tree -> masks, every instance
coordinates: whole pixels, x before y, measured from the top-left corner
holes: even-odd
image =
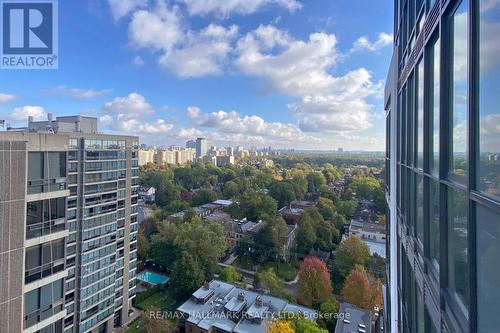
[[[168,268],[173,268],[173,264],[178,254],[178,247],[174,243],[174,239],[176,234],[177,228],[176,224],[160,224],[158,227],[158,233],[151,236],[150,245],[149,258],[158,264]]]
[[[269,191],[270,196],[274,198],[277,202],[279,207],[283,207],[287,205],[292,201],[296,200],[296,197],[293,186],[290,182],[286,181],[278,181],[280,182],[275,182],[270,186]]]
[[[295,333],[295,332],[290,322],[284,321],[276,321],[269,326],[267,330],[267,333]]]
[[[371,302],[372,309],[376,307],[381,310],[383,307],[382,285],[381,279],[377,279],[375,283],[375,285],[372,289],[372,293]]]
[[[320,312],[323,316],[326,325],[329,330],[329,331],[333,332],[335,328],[336,322],[336,314],[338,314],[339,310],[339,303],[334,297],[330,297],[327,301],[323,302],[320,306]]]
[[[293,327],[295,331],[295,333],[328,333],[328,331],[319,327],[317,323],[309,319],[304,318],[303,316],[299,316],[295,315],[291,321]]]
[[[263,192],[252,190],[248,190],[238,197],[239,204],[234,204],[229,207],[228,211],[233,217],[240,218],[247,217],[248,220],[256,222],[266,218],[275,216],[277,211],[277,203],[273,198]]]
[[[365,269],[372,274],[375,278],[380,279],[385,282],[385,280],[386,260],[376,253],[374,253],[374,255],[369,257],[367,261],[365,263]]]
[[[282,293],[283,288],[283,284],[282,282],[276,274],[274,268],[267,268],[269,269],[257,273],[259,281],[263,284],[270,290],[271,294],[278,296]]]
[[[378,212],[385,215],[386,211],[387,205],[385,189],[383,187],[379,187],[373,191],[373,197],[374,203]]]
[[[203,221],[197,217],[191,221],[179,224],[175,233],[174,243],[181,251],[185,251],[192,255],[196,262],[200,264],[205,276],[205,280],[210,280],[217,268],[219,258],[223,256],[227,246],[222,227],[215,222],[207,221]]]
[[[339,171],[337,167],[329,163],[325,163],[322,167],[323,167],[323,175],[325,176],[327,183],[331,183],[338,179],[340,179],[342,175],[340,171]]]
[[[283,246],[288,230],[287,226],[283,219],[279,218],[269,218],[264,223],[264,225],[254,238],[253,251],[253,256],[258,262],[263,263],[267,261],[276,261],[282,253]]]
[[[340,274],[341,279],[345,278],[354,267],[355,265],[359,265],[363,266],[370,256],[370,254],[368,246],[360,240],[354,236],[350,236],[340,244],[336,252],[335,263],[334,261],[335,272]]]
[[[303,199],[307,193],[308,189],[308,183],[306,178],[302,175],[297,175],[292,178],[289,182],[292,186],[294,190],[296,199],[299,200]]]
[[[203,284],[206,276],[201,265],[196,261],[195,257],[188,252],[187,251],[183,251],[180,256],[175,262],[173,271],[172,272],[172,283],[175,291],[181,297],[189,294]]]
[[[307,176],[308,188],[308,192],[312,193],[316,193],[320,192],[321,188],[326,185],[326,180],[322,173],[316,172],[310,172]]]
[[[349,218],[349,217],[353,216],[356,211],[358,204],[359,203],[355,200],[339,200],[336,205],[337,209],[337,212],[345,217]]]
[[[348,187],[351,191],[355,192],[357,197],[361,199],[373,199],[374,192],[381,187],[380,182],[376,179],[372,177],[358,176],[354,176],[352,180]]]
[[[226,199],[230,199],[234,197],[239,194],[239,187],[237,183],[235,181],[231,180],[226,183],[225,184],[223,188],[223,194]]]
[[[307,221],[303,221],[299,226],[297,230],[296,243],[297,253],[307,255],[313,247],[316,242],[316,233],[311,223]]]
[[[369,281],[368,276],[364,268],[360,265],[356,265],[356,266],[347,277],[345,281],[344,285],[342,289],[341,295],[346,301],[359,307],[367,310],[371,310],[372,294]]]
[[[172,323],[166,319],[160,318],[162,316],[156,317],[162,312],[158,309],[154,308],[150,308],[150,309],[142,313],[141,318],[142,324],[147,333],[169,333],[174,332],[174,327]]]
[[[162,181],[159,186],[156,190],[155,197],[155,203],[160,207],[164,207],[174,200],[180,200],[180,195],[183,189],[177,186],[170,180],[168,181]]]
[[[318,210],[325,220],[333,220],[334,217],[336,212],[336,208],[332,200],[322,197],[320,197],[318,203],[317,208]]]
[[[192,206],[195,207],[203,205],[214,201],[218,199],[217,193],[211,189],[209,188],[203,188],[197,192],[192,201]]]
[[[344,230],[344,226],[346,225],[346,219],[344,216],[337,213],[336,213],[333,218],[333,223],[336,229],[342,234]]]
[[[148,257],[150,249],[149,239],[145,236],[143,232],[139,229],[139,230],[137,234],[137,254],[140,260],[146,260]]]
[[[323,302],[331,296],[332,288],[329,272],[324,262],[314,257],[307,257],[300,265],[298,287],[301,302],[304,304],[309,306]]]
[[[139,230],[142,231],[143,235],[149,238],[152,235],[158,232],[158,228],[157,221],[155,218],[151,217],[147,218],[139,224]]]
[[[241,280],[241,276],[236,270],[234,267],[226,267],[222,269],[221,270],[219,274],[219,279],[226,282],[230,283],[234,283]]]

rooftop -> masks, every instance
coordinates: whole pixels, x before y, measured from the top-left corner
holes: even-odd
[[[343,314],[344,319],[338,319],[336,325],[334,333],[349,333],[353,332],[360,333],[371,333],[371,315],[369,311],[359,308],[354,305],[349,303],[343,302],[340,306],[339,313]]]
[[[194,292],[192,297],[178,308],[177,310],[189,316],[187,321],[203,329],[208,331],[212,328],[217,328],[228,332],[243,333],[266,333],[266,322],[283,311],[306,315],[306,318],[314,318],[316,314],[315,310],[289,303],[286,300],[267,295],[263,295],[249,290],[238,288],[236,286],[217,280],[213,280],[207,285],[205,285]],[[228,315],[227,312],[239,314],[237,317]]]

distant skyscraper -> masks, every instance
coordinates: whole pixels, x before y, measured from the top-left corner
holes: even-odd
[[[226,147],[226,154],[229,156],[233,156],[234,154],[234,148],[232,147]]]
[[[389,321],[386,331],[395,332],[500,332],[498,321],[500,292],[500,162],[487,156],[500,153],[500,114],[498,88],[500,61],[492,59],[491,46],[497,45],[500,32],[500,6],[487,6],[487,1],[468,0],[434,1],[395,1],[394,50],[385,91],[387,140],[386,172],[389,189],[389,278],[390,302],[383,308],[391,311],[385,314]]]
[[[206,139],[202,138],[197,138],[196,143],[196,154],[197,158],[202,158],[207,155],[208,149],[208,143]]]
[[[196,141],[194,140],[190,140],[186,142],[186,148],[191,149],[196,149]]]

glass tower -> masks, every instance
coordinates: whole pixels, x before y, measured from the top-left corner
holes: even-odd
[[[427,0],[395,0],[394,51],[385,91],[385,104],[387,119],[387,175],[389,211],[389,291],[386,326],[394,332],[498,332],[495,316],[498,312],[496,300],[500,299],[500,138],[500,106],[499,102],[500,62],[497,50],[500,31],[500,4],[496,1],[462,0],[437,1]]]

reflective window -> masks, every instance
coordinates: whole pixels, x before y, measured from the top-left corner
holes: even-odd
[[[480,124],[480,139],[479,146],[480,150],[479,177],[478,185],[479,189],[491,195],[500,196],[500,108],[498,100],[500,69],[500,63],[498,60],[498,55],[493,46],[498,44],[498,34],[500,34],[500,7],[492,5],[489,6],[480,2],[481,6],[479,27],[480,31],[480,80],[479,84],[480,90],[479,96]]]
[[[28,180],[40,180],[44,179],[44,158],[43,153],[39,152],[29,152],[28,155]]]
[[[416,178],[416,187],[417,191],[416,202],[416,233],[417,237],[421,244],[423,244],[423,226],[424,222],[423,207],[424,196],[423,189],[423,178],[421,175],[417,175]]]
[[[498,263],[498,259],[500,256],[500,214],[494,212],[478,205],[477,210],[477,293],[478,332],[494,332],[498,331],[498,325],[496,319],[498,315],[498,301],[500,298],[500,289],[497,287],[500,280],[500,271],[494,263]]]
[[[467,48],[467,40],[468,26],[467,22],[468,0],[463,0],[452,17],[452,35],[450,40],[452,44],[451,53],[452,74],[451,108],[452,114],[451,125],[452,137],[450,151],[450,171],[459,176],[465,177],[467,172],[467,162],[466,158],[467,148],[467,130],[468,126],[467,121],[467,71],[468,67]]]
[[[468,231],[467,210],[468,201],[464,192],[449,189],[448,196],[448,260],[448,287],[450,291],[456,295],[462,304],[467,307],[469,302],[468,297],[468,283],[469,279],[468,268]]]
[[[432,47],[431,55],[431,60],[432,64],[430,73],[431,77],[430,82],[430,109],[432,113],[432,117],[429,117],[431,133],[430,138],[431,143],[430,145],[431,151],[429,155],[429,162],[431,173],[437,176],[439,175],[439,148],[440,142],[439,138],[440,130],[440,40],[438,39]]]
[[[439,207],[440,201],[439,185],[436,181],[430,180],[429,188],[430,188],[429,194],[430,196],[429,201],[430,205],[429,209],[430,229],[429,235],[430,237],[429,243],[430,251],[430,258],[436,269],[439,271],[439,264],[440,242],[439,243],[440,235],[440,211]]]
[[[416,164],[418,168],[423,169],[423,159],[424,137],[424,61],[420,60],[419,64],[417,66],[418,70],[417,75],[417,90],[416,94],[417,104],[416,112],[417,132],[417,138],[416,142],[417,148],[416,147],[417,157],[417,162]]]

